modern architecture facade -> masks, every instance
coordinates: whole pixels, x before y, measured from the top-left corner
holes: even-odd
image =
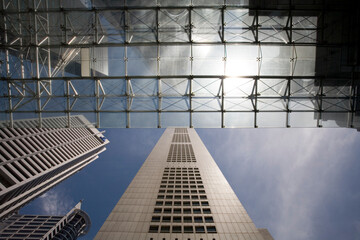
[[[164,133],[116,205],[97,234],[95,239],[109,239],[126,240],[130,239],[145,240],[215,240],[230,239],[243,240],[247,239],[260,240],[272,239],[267,230],[257,229],[249,216],[204,145],[194,129],[180,128],[167,128]]]
[[[1,34],[0,47],[0,120],[4,121],[11,127],[17,119],[38,118],[37,126],[41,126],[42,119],[51,116],[67,117],[82,114],[97,127],[166,127],[170,126],[203,127],[360,127],[359,100],[359,31],[359,19],[360,9],[358,1],[316,0],[305,1],[299,0],[181,0],[127,0],[121,1],[99,0],[64,0],[60,1],[42,0],[1,0],[0,23]]]
[[[89,230],[91,226],[91,222],[89,217],[85,212],[81,210],[81,202],[80,202],[64,216],[27,215],[21,215],[15,214],[0,222],[0,240],[14,240],[18,239],[37,240],[74,240],[81,236],[85,235]]]
[[[109,141],[97,129],[80,127],[81,128],[64,129],[56,126],[67,119],[55,118],[49,119],[44,119],[44,128],[31,128],[30,126],[39,119],[20,120],[15,123],[16,128],[0,128],[0,219],[9,215],[36,197],[40,195],[52,187],[80,170],[98,158],[98,154],[106,150],[105,146]],[[74,125],[89,126],[89,122],[82,116],[74,116],[70,119]]]

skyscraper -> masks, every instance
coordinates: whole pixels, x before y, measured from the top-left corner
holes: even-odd
[[[8,218],[0,222],[0,240],[7,240],[18,239],[37,240],[41,239],[46,240],[74,240],[78,237],[86,234],[89,230],[91,226],[91,222],[89,217],[85,212],[81,210],[81,202],[80,202],[64,216],[27,215],[21,215],[15,214]]]
[[[0,214],[0,218],[7,216],[21,207],[25,204],[46,191],[58,183],[80,170],[93,161],[98,158],[98,154],[106,150],[105,145],[109,142],[96,128],[78,128],[68,129],[56,128],[57,124],[65,120],[61,118],[52,118],[48,119],[44,119],[44,124],[49,128],[26,128],[26,126],[31,126],[32,122],[36,122],[38,119],[18,120],[15,125],[23,128],[0,128]],[[73,125],[90,126],[90,123],[82,116],[73,116],[71,119]]]
[[[205,240],[236,239],[255,239],[259,240],[270,239],[266,231],[257,229],[209,153],[194,129],[178,128],[169,128],[164,133],[107,219],[97,234],[96,239],[124,239],[159,240],[201,239]]]

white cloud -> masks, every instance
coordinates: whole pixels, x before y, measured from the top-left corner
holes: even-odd
[[[217,151],[223,155],[214,156],[219,161],[227,161],[222,165],[227,169],[222,169],[228,177],[241,201],[245,199],[256,210],[251,210],[256,216],[267,215],[266,225],[257,226],[269,228],[276,240],[295,239],[301,240],[316,238],[317,231],[318,211],[328,196],[334,192],[334,188],[338,183],[349,158],[349,154],[359,141],[359,133],[351,129],[261,129],[257,130],[249,129],[235,130],[230,132],[227,139],[223,139],[223,144],[217,147]],[[237,143],[235,148],[233,142]],[[230,150],[227,146],[232,146]]]
[[[66,191],[59,189],[51,189],[39,197],[39,203],[42,210],[41,214],[48,215],[63,215],[67,213],[75,204],[71,198],[71,197],[67,195]]]

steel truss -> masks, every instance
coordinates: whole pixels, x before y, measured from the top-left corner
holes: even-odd
[[[351,70],[339,73],[331,71],[331,67],[344,64],[321,54],[332,51],[341,54],[345,43],[329,36],[333,30],[328,28],[328,22],[337,20],[341,26],[344,17],[341,9],[334,8],[325,10],[323,5],[317,5],[311,8],[304,6],[293,6],[283,9],[264,9],[247,5],[221,4],[196,5],[196,1],[183,6],[158,4],[145,6],[120,3],[116,6],[108,6],[105,1],[94,1],[88,5],[75,1],[21,0],[2,0],[1,27],[4,31],[1,43],[0,120],[6,121],[11,128],[17,119],[38,118],[38,127],[42,127],[42,118],[47,117],[67,116],[68,122],[64,127],[71,127],[70,116],[82,114],[98,127],[165,127],[169,126],[214,127],[344,127],[360,128],[357,113],[357,95],[359,82],[352,66],[348,66]],[[330,69],[330,73],[317,70],[319,61],[323,61],[322,68]]]

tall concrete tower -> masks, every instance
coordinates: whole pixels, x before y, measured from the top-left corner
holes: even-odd
[[[201,140],[194,129],[178,128],[172,128],[166,130],[109,216],[97,234],[95,239],[100,239],[175,240],[202,240],[243,239],[262,240],[273,239],[267,231],[257,229]]]
[[[17,121],[15,125],[22,128],[0,128],[0,219],[9,215],[33,199],[68,177],[77,172],[99,157],[97,155],[105,150],[105,145],[109,142],[96,128],[78,128],[66,129],[56,128],[56,124],[63,119],[59,118],[53,118],[49,119],[44,119],[45,126],[52,126],[52,128],[26,128],[26,126],[31,126],[31,122],[36,120],[30,119]],[[75,124],[90,126],[91,124],[82,116],[72,116],[71,121]]]

